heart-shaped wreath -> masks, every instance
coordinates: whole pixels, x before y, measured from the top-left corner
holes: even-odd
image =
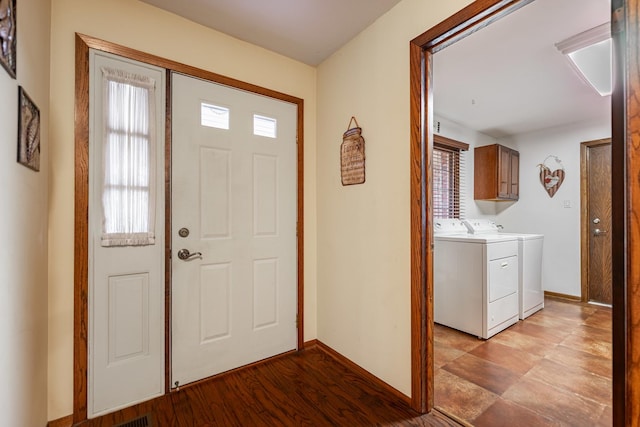
[[[556,193],[560,187],[565,177],[565,172],[562,163],[558,157],[550,155],[542,163],[538,165],[540,171],[539,175],[541,183],[548,194],[552,198]],[[547,160],[553,158],[560,167],[552,171],[546,164]]]

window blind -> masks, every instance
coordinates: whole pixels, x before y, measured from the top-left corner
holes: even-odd
[[[465,155],[469,145],[434,134],[433,164],[432,168],[433,174],[433,214],[434,218],[465,218],[464,196],[465,182]]]

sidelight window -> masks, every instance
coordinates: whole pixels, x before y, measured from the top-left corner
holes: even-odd
[[[132,246],[155,244],[155,148],[156,144],[155,83],[153,79],[119,70],[102,68],[104,97],[103,116],[104,133],[103,146],[103,186],[102,197],[103,217],[102,246]]]

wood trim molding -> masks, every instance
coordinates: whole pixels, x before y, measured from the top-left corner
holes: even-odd
[[[589,204],[589,194],[588,190],[589,186],[588,177],[588,159],[589,148],[606,144],[611,144],[611,138],[582,142],[580,146],[580,217],[580,250],[581,276],[581,301],[585,302],[589,302],[589,245],[590,223],[587,216]]]
[[[434,53],[468,36],[501,18],[533,1],[534,0],[476,0],[458,12],[438,24],[412,40],[411,43],[419,46]]]
[[[380,379],[371,373],[350,360],[332,348],[318,340],[313,340],[313,347],[317,347],[317,348],[331,357],[344,366],[349,370],[354,372],[358,375],[366,378],[367,382],[374,384],[384,390],[389,394],[409,405],[411,404],[411,399],[406,395]]]
[[[47,423],[47,427],[71,427],[73,424],[73,415],[69,415],[55,420],[50,421]]]
[[[549,291],[544,291],[544,296],[554,298],[568,300],[572,301],[579,302],[582,300],[580,296],[577,296],[560,293]]]
[[[74,339],[73,424],[87,420],[87,412],[88,278],[88,220],[89,168],[89,48],[114,54],[164,68],[169,72],[174,71],[291,103],[297,106],[297,251],[297,308],[298,320],[297,347],[300,351],[304,345],[304,100],[300,98],[238,80],[126,47],[85,35],[76,33],[75,38],[76,69],[75,74],[75,202],[74,225],[75,230],[74,249]],[[170,234],[171,202],[170,183],[171,161],[170,120],[171,116],[170,99],[170,78],[167,83],[165,168],[166,200],[165,212],[166,216],[165,231],[167,235],[165,251],[165,393],[170,392],[170,299],[171,295],[169,254],[171,249]]]
[[[75,181],[74,246],[74,357],[73,422],[77,423],[87,418],[87,373],[88,317],[88,205],[89,183],[89,47],[76,34],[75,55],[76,53],[75,78]]]
[[[430,306],[426,300],[428,293],[426,289],[430,282],[426,279],[428,259],[426,243],[428,239],[427,216],[430,204],[427,200],[426,163],[430,157],[423,145],[429,142],[422,133],[426,131],[420,126],[424,113],[422,107],[424,96],[424,68],[425,54],[419,45],[410,44],[410,120],[411,124],[410,135],[410,182],[411,272],[411,383],[412,390],[411,401],[412,408],[422,413],[429,411],[433,406],[433,365],[432,361],[433,353],[428,347],[431,343],[429,331],[433,329],[433,319],[426,313]]]
[[[637,47],[640,42],[640,0],[611,0],[611,31],[614,48],[614,88],[612,96],[612,215],[613,328],[613,426],[640,426],[640,202],[640,143],[640,53]]]

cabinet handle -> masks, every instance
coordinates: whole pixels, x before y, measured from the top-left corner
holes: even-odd
[[[501,268],[504,269],[508,267],[508,262],[502,262],[501,264]]]

